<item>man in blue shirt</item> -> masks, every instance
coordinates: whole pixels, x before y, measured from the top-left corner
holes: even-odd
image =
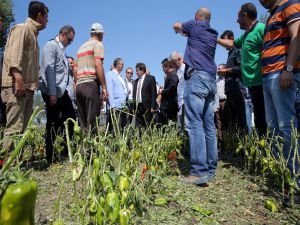
[[[210,27],[211,12],[206,8],[200,8],[195,15],[195,19],[182,23],[175,23],[173,27],[176,33],[180,33],[187,37],[187,44],[184,57],[184,63],[186,64],[185,75],[186,83],[184,91],[185,113],[186,130],[187,130],[189,137],[191,164],[190,175],[184,178],[182,182],[193,184],[203,184],[208,182],[214,177],[217,165],[218,154],[217,149],[216,130],[214,122],[214,99],[216,92],[216,82],[215,78],[216,70],[216,65],[214,61],[218,32]]]
[[[121,73],[125,64],[121,58],[116,58],[113,63],[113,69],[105,74],[105,77],[107,86],[107,90],[109,94],[108,100],[107,123],[109,126],[109,130],[112,132],[114,129],[116,132],[116,127],[114,127],[114,124],[118,123],[119,128],[124,128],[126,124],[126,115],[123,111],[126,106],[126,100],[128,96],[128,92],[125,81],[124,80],[121,76]]]

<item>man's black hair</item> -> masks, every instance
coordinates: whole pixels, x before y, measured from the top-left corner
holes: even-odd
[[[113,63],[114,68],[117,66],[120,61],[122,61],[122,59],[120,58],[116,58]]]
[[[245,3],[247,4],[243,4],[241,7],[241,11],[239,11],[243,14],[247,14],[248,17],[252,20],[258,19],[257,18],[257,11],[256,6],[252,3]]]
[[[28,11],[28,15],[31,19],[36,20],[38,15],[40,12],[43,17],[47,12],[48,14],[49,10],[47,6],[42,2],[36,1],[31,1],[29,4]]]
[[[227,36],[229,38],[235,39],[234,38],[234,33],[230,30],[225,30],[221,36],[221,39],[223,39]]]
[[[73,27],[69,25],[67,25],[63,26],[59,31],[59,34],[66,34],[67,35],[71,33],[71,31],[74,35],[75,33],[75,31]]]
[[[146,72],[146,65],[143,63],[137,63],[136,65],[136,69],[138,69],[144,72],[145,74]]]

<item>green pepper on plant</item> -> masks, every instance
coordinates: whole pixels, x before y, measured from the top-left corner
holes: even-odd
[[[37,195],[37,183],[34,181],[23,181],[11,184],[10,184],[6,189],[1,197],[0,208],[0,225],[34,225],[34,219],[35,203]]]

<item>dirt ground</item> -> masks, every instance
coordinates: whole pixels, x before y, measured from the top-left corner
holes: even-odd
[[[223,159],[218,162],[217,174],[214,180],[206,187],[202,187],[182,184],[179,180],[180,176],[172,175],[167,176],[162,179],[163,190],[157,196],[161,196],[167,199],[168,203],[166,206],[158,207],[153,205],[147,206],[143,217],[134,216],[131,220],[131,224],[181,224],[185,225],[202,224],[247,225],[253,224],[280,225],[285,224],[289,225],[296,224],[300,224],[300,209],[291,209],[280,206],[279,212],[273,213],[265,208],[265,200],[271,198],[276,200],[280,205],[281,199],[276,188],[267,188],[266,181],[259,177],[248,175],[239,167],[239,163]],[[77,224],[72,220],[72,216],[75,213],[72,206],[72,188],[70,165],[67,161],[59,164],[55,164],[47,170],[34,170],[32,174],[34,179],[38,181],[39,185],[39,190],[36,211],[36,224],[50,224],[49,221],[53,220],[53,214],[56,208],[61,214],[61,219],[67,224]],[[197,207],[209,211],[211,215],[192,209]],[[181,166],[186,162],[180,162],[180,169],[183,173],[187,168]],[[61,192],[61,207],[57,204],[57,200]]]

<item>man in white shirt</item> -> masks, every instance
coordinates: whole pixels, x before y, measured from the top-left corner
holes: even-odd
[[[223,147],[223,141],[224,121],[224,110],[225,104],[227,97],[225,94],[225,80],[224,76],[221,76],[217,75],[217,79],[216,80],[217,85],[216,102],[219,104],[216,104],[215,115],[215,117],[214,117],[217,130],[218,144],[218,151],[220,151]],[[218,66],[218,70],[220,70],[224,69],[226,65],[225,64],[221,64]]]
[[[177,86],[178,105],[177,122],[178,129],[180,132],[184,131],[184,101],[183,97],[185,81],[184,77],[185,65],[183,62],[183,58],[181,54],[179,52],[175,51],[173,51],[170,56],[169,58],[175,62],[179,82]]]
[[[133,96],[135,100],[136,107],[136,126],[139,127],[145,127],[151,124],[155,124],[155,114],[157,111],[157,105],[156,100],[157,96],[156,81],[154,76],[150,75],[146,75],[146,65],[143,63],[137,63],[136,66],[136,73],[138,77],[134,84],[133,92]]]
[[[125,80],[125,82],[128,92],[127,104],[128,110],[130,115],[128,115],[126,121],[127,124],[131,124],[132,120],[132,116],[131,115],[133,115],[134,108],[133,95],[133,86],[134,80],[132,79],[133,73],[133,68],[129,67],[126,70],[126,76],[124,80]]]
[[[123,69],[124,65],[123,60],[120,58],[116,58],[113,63],[113,69],[105,74],[106,83],[107,87],[107,90],[109,94],[107,105],[108,106],[107,115],[107,122],[109,125],[110,132],[113,128],[112,124],[118,123],[120,128],[124,128],[126,125],[126,115],[123,111],[126,106],[126,100],[128,96],[128,90],[125,81],[121,76],[121,73]],[[118,121],[114,121],[114,118],[118,119],[116,120]]]

